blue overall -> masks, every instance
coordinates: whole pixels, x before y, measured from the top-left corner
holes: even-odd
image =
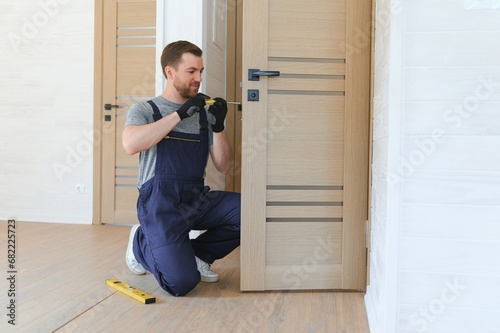
[[[210,264],[216,260],[222,258],[239,246],[240,242],[240,194],[223,191],[210,191],[209,187],[204,185],[204,177],[209,151],[208,125],[206,112],[202,109],[199,113],[200,134],[189,134],[172,131],[157,144],[155,175],[140,188],[137,208],[140,225],[135,235],[133,246],[136,259],[145,269],[153,274],[163,289],[175,296],[182,296],[193,290],[200,281],[200,274],[196,266],[195,256]],[[162,118],[159,109],[152,101],[147,101],[153,108],[155,122]],[[189,239],[190,230],[208,230],[195,239]]]

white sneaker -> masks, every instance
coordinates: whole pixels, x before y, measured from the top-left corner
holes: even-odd
[[[195,256],[196,261],[197,265],[197,268],[201,275],[201,281],[210,283],[217,282],[219,279],[219,275],[210,269],[211,265],[207,263]]]
[[[142,265],[136,260],[133,250],[133,242],[135,234],[140,225],[138,224],[133,226],[130,233],[129,240],[126,252],[126,262],[129,269],[135,274],[139,275],[143,275],[147,272],[146,271]]]

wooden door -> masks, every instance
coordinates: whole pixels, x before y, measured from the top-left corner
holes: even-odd
[[[106,0],[101,3],[102,7],[102,64],[101,73],[97,73],[101,78],[100,109],[98,123],[101,130],[100,154],[99,159],[100,182],[97,184],[101,190],[96,204],[101,208],[96,213],[100,223],[115,224],[133,224],[138,223],[136,210],[138,171],[138,155],[131,156],[127,155],[122,147],[121,136],[129,107],[135,102],[148,100],[155,95],[155,81],[157,73],[155,54],[156,50],[156,0]],[[104,104],[111,104],[110,108],[105,109]]]
[[[364,290],[366,286],[365,222],[368,215],[369,100],[370,82],[370,34],[371,0],[251,0],[243,3],[243,106],[241,290],[329,289]],[[281,72],[279,77],[262,77],[257,81],[249,81],[248,69]],[[248,90],[259,90],[259,101],[246,101]]]

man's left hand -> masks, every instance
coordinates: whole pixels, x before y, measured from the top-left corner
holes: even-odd
[[[225,127],[224,126],[225,118],[228,110],[226,101],[219,97],[215,99],[215,103],[208,108],[209,115],[208,119],[211,124],[214,133],[218,133],[223,131]]]

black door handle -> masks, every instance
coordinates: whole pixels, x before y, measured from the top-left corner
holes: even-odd
[[[104,107],[105,110],[108,111],[109,111],[113,108],[117,108],[121,107],[119,105],[105,104]]]
[[[258,69],[249,69],[248,72],[249,77],[249,81],[259,81],[261,76],[273,77],[280,76],[280,72],[278,71],[261,71]]]

